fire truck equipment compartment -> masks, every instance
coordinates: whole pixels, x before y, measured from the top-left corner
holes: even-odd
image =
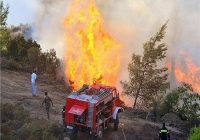
[[[68,113],[75,114],[76,115],[80,115],[84,112],[87,107],[85,106],[83,106],[77,105],[76,104],[72,106]]]

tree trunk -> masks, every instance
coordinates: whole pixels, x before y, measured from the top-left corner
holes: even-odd
[[[154,105],[155,115],[154,113],[155,117],[155,121],[156,123],[158,119],[157,116],[157,104],[158,106],[157,99],[157,94],[158,94],[156,89],[155,102],[155,107]]]
[[[140,85],[138,89],[137,88],[137,93],[136,94],[134,103],[133,108],[134,110],[136,105],[136,104],[138,96],[139,96],[140,89]]]
[[[143,77],[139,84],[139,86],[137,90],[137,92],[135,97],[134,106],[133,104],[133,108],[134,110],[136,105],[137,99],[138,97],[140,92],[141,86],[143,82],[144,78],[144,72],[143,70],[142,75]]]

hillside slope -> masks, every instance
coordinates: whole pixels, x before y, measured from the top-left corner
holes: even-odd
[[[1,70],[1,103],[11,103],[13,104],[17,102],[23,104],[24,108],[30,111],[32,117],[46,118],[45,109],[40,107],[44,97],[44,91],[48,91],[50,97],[52,98],[54,105],[50,110],[50,121],[55,121],[53,122],[61,123],[61,112],[62,108],[65,103],[66,96],[70,93],[68,93],[66,88],[61,86],[47,84],[43,78],[39,75],[36,83],[37,89],[37,97],[32,97],[31,90],[30,73],[12,71],[8,70]],[[112,123],[104,132],[102,140],[124,140],[122,139],[131,140],[152,140],[157,139],[159,128],[163,125],[159,123],[154,123],[141,118],[135,117],[132,109],[128,109],[124,112],[119,114],[120,119],[119,130],[114,132]],[[187,138],[188,133],[183,132],[173,127],[167,126],[173,139],[173,140],[177,140],[181,139],[183,140]],[[89,140],[88,134],[80,132],[78,136],[80,140]]]

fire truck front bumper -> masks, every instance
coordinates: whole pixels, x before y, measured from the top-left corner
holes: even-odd
[[[78,129],[73,125],[71,124],[67,124],[65,128],[67,129],[65,129],[67,133],[72,133]]]

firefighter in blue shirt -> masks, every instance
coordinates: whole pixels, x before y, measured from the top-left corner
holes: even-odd
[[[165,123],[163,123],[163,127],[160,129],[159,136],[159,140],[170,140],[170,135],[168,130],[165,126]]]

